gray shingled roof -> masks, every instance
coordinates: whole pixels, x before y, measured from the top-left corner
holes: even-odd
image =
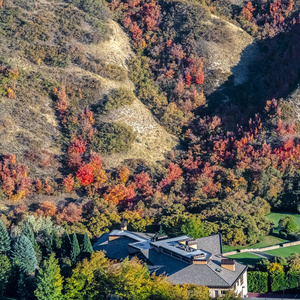
[[[119,260],[123,259],[129,255],[127,247],[129,243],[131,243],[135,242],[135,240],[125,237],[118,238],[109,242],[108,241],[108,234],[107,236],[107,240],[105,241],[102,240],[102,244],[97,242],[92,248],[96,251],[105,251],[106,255],[110,258]]]
[[[147,263],[149,271],[158,275],[163,274],[167,275],[170,280],[176,284],[190,283],[192,284],[205,285],[209,287],[231,287],[244,271],[245,272],[247,267],[236,262],[235,265],[235,271],[231,271],[221,267],[222,251],[221,236],[218,234],[208,237],[197,239],[198,248],[212,253],[212,259],[206,264],[189,264],[187,263],[162,253],[158,253],[154,248],[146,249],[141,249],[138,256]],[[115,235],[117,231],[113,231],[109,234],[104,234],[94,246],[94,250],[104,250],[108,257],[121,260],[128,256],[128,244],[137,242],[140,238],[145,239],[146,235],[137,237],[140,233],[133,233],[126,231],[123,232],[121,237],[108,242],[109,235]],[[165,245],[166,241],[172,241],[179,240],[177,238],[150,243],[157,245]],[[187,236],[178,238],[180,239],[188,237]]]
[[[221,267],[221,260],[222,256],[218,256],[214,255],[207,265],[202,265],[188,264],[184,262],[163,254],[159,253],[152,249],[148,253],[154,252],[153,255],[149,254],[149,261],[153,264],[147,267],[151,273],[155,272],[157,276],[163,274],[167,275],[170,280],[176,284],[190,283],[193,284],[204,285],[210,287],[216,286],[225,287],[231,287],[234,283],[247,268],[247,267],[238,263],[235,263],[235,271],[231,271]],[[222,270],[221,272],[217,272],[216,269]],[[152,255],[152,259],[150,258]]]
[[[197,239],[197,248],[200,249],[210,252],[210,253],[219,254],[223,253],[222,250],[222,243],[221,236],[220,234],[216,234],[214,235]]]

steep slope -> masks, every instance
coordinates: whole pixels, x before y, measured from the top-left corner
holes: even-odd
[[[3,90],[0,105],[0,135],[1,139],[0,154],[5,155],[9,153],[16,155],[19,162],[29,166],[31,171],[37,176],[57,178],[61,176],[62,162],[65,146],[64,135],[61,131],[60,121],[56,111],[56,105],[53,95],[53,89],[65,86],[72,109],[79,112],[88,105],[98,105],[99,101],[113,89],[121,87],[135,88],[127,76],[127,62],[133,55],[128,37],[117,23],[110,18],[108,11],[104,12],[85,11],[71,3],[63,2],[38,1],[34,4],[25,1],[21,5],[19,1],[6,1],[0,13],[0,20],[4,29],[0,33],[0,42],[2,50],[2,64],[5,69],[2,73],[1,81]],[[106,121],[118,121],[132,126],[133,130],[138,132],[138,137],[131,149],[124,154],[114,154],[112,158],[106,155],[107,167],[117,165],[125,159],[145,159],[152,162],[164,159],[164,154],[172,149],[178,141],[167,133],[157,122],[141,102],[137,98],[132,106],[124,108],[125,115],[122,108],[111,112]],[[16,70],[19,75],[6,82],[6,70]],[[8,95],[8,87],[12,90],[14,95]],[[158,147],[159,141],[163,143],[164,147]]]

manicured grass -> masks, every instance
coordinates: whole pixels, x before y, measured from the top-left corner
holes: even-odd
[[[297,224],[300,229],[300,214],[284,213],[271,213],[266,216],[267,220],[268,219],[274,223],[274,227],[276,228],[280,219],[286,216],[294,216]]]
[[[289,241],[272,235],[268,235],[270,236],[265,236],[261,238],[261,240],[257,243],[253,245],[241,247],[233,247],[225,245],[223,246],[223,250],[224,254],[226,252],[233,251],[238,249],[253,248],[260,248],[275,245],[287,242]]]
[[[287,257],[293,253],[299,253],[300,255],[300,245],[296,245],[298,246],[293,246],[289,247],[281,248],[273,250],[267,251],[265,253],[276,256],[280,256]]]
[[[237,253],[239,254],[228,256],[228,258],[230,258],[234,259],[238,262],[247,265],[254,265],[259,262],[259,261],[263,259],[263,258],[256,255],[252,253]]]

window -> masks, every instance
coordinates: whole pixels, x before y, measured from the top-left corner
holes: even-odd
[[[172,255],[171,251],[164,249],[163,248],[163,252],[167,254]]]
[[[222,292],[221,290],[221,295],[225,295],[226,293],[226,291],[224,289]]]
[[[181,258],[185,261],[190,263],[190,259],[185,257]]]

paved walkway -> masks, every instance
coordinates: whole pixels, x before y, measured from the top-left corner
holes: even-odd
[[[266,293],[262,294],[256,293],[248,293],[248,297],[242,299],[258,299],[256,298],[269,300],[274,299],[300,299],[300,294],[285,294],[287,295],[280,294]]]
[[[256,255],[265,259],[270,259],[274,257],[275,256],[262,252],[249,252],[247,253],[252,253]]]

